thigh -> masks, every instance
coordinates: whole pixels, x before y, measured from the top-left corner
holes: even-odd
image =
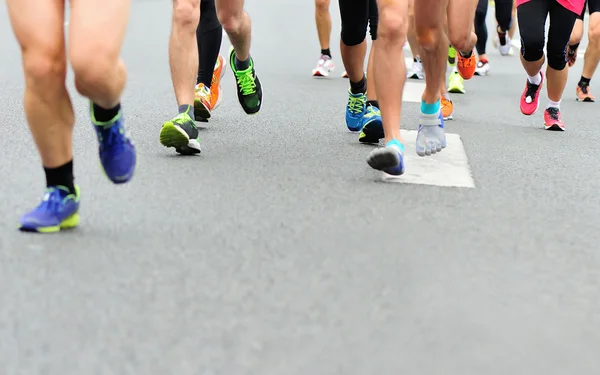
[[[38,51],[51,50],[55,53],[64,53],[64,19],[65,7],[64,0],[48,0],[44,1],[34,0],[6,0],[8,11],[13,31],[24,53],[30,51]]]
[[[450,33],[458,31],[467,30],[470,32],[473,29],[475,12],[479,3],[479,0],[452,0],[448,2],[447,9],[448,26]]]
[[[551,5],[549,11],[550,23],[549,27],[547,44],[548,54],[552,51],[558,53],[566,53],[567,48],[574,25],[577,18],[578,14],[565,8],[554,0],[551,0]]]
[[[234,16],[238,16],[242,14],[244,10],[244,0],[215,0],[216,9],[220,19],[226,18]]]
[[[71,0],[71,11],[69,29],[70,55],[86,56],[87,54],[94,55],[103,54],[103,58],[113,60],[117,60],[119,57],[129,19],[131,0]]]
[[[435,28],[442,27],[445,22],[446,10],[448,8],[449,0],[414,0],[414,8],[415,26],[418,34],[422,34],[422,32]],[[472,24],[473,19],[471,21]]]
[[[555,0],[530,0],[525,2],[519,2],[517,9],[517,16],[520,36],[523,44],[541,43],[543,44],[545,37],[545,26],[549,11],[549,2]]]

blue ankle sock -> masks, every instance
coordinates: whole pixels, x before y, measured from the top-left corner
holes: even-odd
[[[386,143],[386,147],[390,147],[393,146],[398,148],[401,152],[403,154],[405,149],[403,144],[399,141],[395,139],[392,140]]]
[[[423,114],[430,115],[438,114],[440,110],[441,104],[440,105],[440,100],[439,100],[432,104],[428,104],[423,101],[421,103],[421,111]]]

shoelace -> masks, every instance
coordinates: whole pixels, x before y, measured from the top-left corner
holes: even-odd
[[[104,149],[104,147],[121,148],[127,141],[126,137],[123,137],[124,130],[119,124],[115,124],[109,127],[99,127],[98,133],[100,141],[101,149]]]
[[[56,188],[48,188],[42,201],[35,211],[41,212],[50,210],[51,211],[57,211],[63,203],[64,198],[61,197],[60,190]]]
[[[246,96],[254,94],[256,91],[256,85],[251,68],[240,72],[236,72],[236,78],[239,89],[240,88],[242,95]]]
[[[559,115],[559,109],[554,107],[551,107],[546,110],[552,120],[558,121],[560,120]]]
[[[350,112],[354,114],[358,114],[362,113],[363,109],[363,103],[364,105],[363,97],[357,97],[351,96],[349,99],[348,108]]]
[[[533,100],[531,101],[535,100],[538,88],[539,88],[539,85],[536,85],[528,81],[527,82],[527,90],[525,96],[526,98],[529,97]]]

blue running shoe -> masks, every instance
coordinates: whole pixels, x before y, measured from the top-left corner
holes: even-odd
[[[136,150],[134,145],[128,134],[124,125],[124,120],[121,110],[115,118],[107,122],[100,122],[95,119],[93,105],[90,101],[90,112],[93,126],[96,131],[99,143],[99,155],[102,166],[106,175],[113,183],[118,184],[125,183],[131,180],[135,171],[136,163]]]
[[[416,142],[416,151],[419,156],[429,156],[438,152],[441,152],[443,148],[445,148],[447,144],[445,135],[443,113],[442,115],[441,109],[437,114],[429,115],[421,112],[419,118],[419,124]]]
[[[368,105],[365,113],[363,117],[363,122],[362,131],[359,136],[359,142],[363,143],[378,144],[380,139],[384,138],[383,124],[380,111],[376,106]]]
[[[379,170],[390,175],[397,176],[404,174],[405,170],[403,157],[404,149],[404,145],[395,139],[388,142],[385,147],[376,149],[371,152],[368,157],[367,162],[373,169]]]
[[[366,106],[367,98],[366,93],[353,94],[349,89],[348,94],[348,101],[346,109],[346,123],[349,130],[353,132],[360,131],[363,125],[363,117],[366,112]]]
[[[67,188],[60,186],[48,187],[42,201],[35,209],[27,213],[20,218],[20,230],[28,232],[49,233],[53,233],[58,232],[62,229],[75,228],[79,223],[79,216],[78,212],[80,200],[80,190],[78,186],[75,186],[75,194],[71,193]]]

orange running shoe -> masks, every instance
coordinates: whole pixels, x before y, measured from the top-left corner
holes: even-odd
[[[453,102],[449,99],[445,98],[447,97],[442,96],[441,99],[441,109],[444,121],[445,120],[452,120],[453,118],[453,108],[454,110]]]
[[[203,83],[199,83],[196,87],[195,93],[194,104],[194,116],[196,121],[204,122],[208,122],[208,120],[211,116],[211,108],[212,110],[211,101],[211,92]]]
[[[213,73],[211,84],[210,96],[210,100],[211,110],[214,110],[220,103],[222,98],[221,93],[221,80],[224,75],[226,68],[226,62],[223,57],[219,55],[216,62]]]
[[[589,87],[589,85],[577,85],[576,90],[577,101],[586,102],[593,102],[595,101],[595,97],[591,94]]]
[[[463,57],[461,53],[457,53],[457,69],[460,75],[463,79],[467,80],[471,79],[474,75],[477,67],[477,63],[474,52],[471,50],[471,56],[467,58]]]

